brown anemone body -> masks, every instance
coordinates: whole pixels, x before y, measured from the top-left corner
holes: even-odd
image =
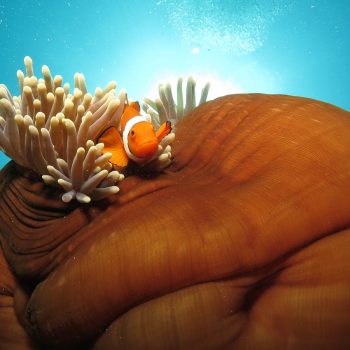
[[[200,106],[178,125],[174,150],[175,163],[162,174],[152,177],[131,176],[122,182],[120,194],[88,206],[68,206],[59,200],[55,191],[47,188],[35,177],[24,175],[13,163],[3,170],[1,177],[0,210],[0,235],[3,252],[12,270],[13,275],[3,258],[0,262],[2,286],[10,281],[11,288],[3,289],[2,300],[9,300],[9,320],[18,331],[18,339],[23,339],[22,349],[36,348],[23,331],[23,326],[33,340],[45,344],[43,348],[127,349],[348,349],[350,342],[350,113],[331,105],[309,99],[278,95],[247,94],[223,97]],[[1,302],[0,317],[0,339],[6,340],[4,349],[12,349],[8,344]]]

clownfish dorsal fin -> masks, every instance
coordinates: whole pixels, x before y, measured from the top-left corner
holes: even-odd
[[[104,131],[97,141],[100,143],[104,143],[103,153],[111,153],[112,155],[111,159],[108,161],[119,167],[127,167],[129,159],[125,151],[122,139],[116,127],[111,127]]]
[[[140,106],[138,102],[131,102],[130,104],[126,104],[124,108],[123,114],[120,121],[120,128],[121,132],[123,132],[128,121],[132,118],[140,115]]]
[[[130,103],[129,106],[134,109],[138,111],[139,113],[140,111],[140,106],[139,102],[135,101],[134,101]]]
[[[127,95],[126,93],[125,98],[123,109],[123,115],[125,111],[130,107],[129,100]]]
[[[168,121],[164,123],[159,127],[159,128],[156,133],[156,137],[157,137],[159,143],[165,136],[166,136],[170,133],[172,129],[171,127],[171,123],[172,122]]]

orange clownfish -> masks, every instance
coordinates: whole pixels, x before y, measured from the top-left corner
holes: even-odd
[[[120,167],[125,167],[129,164],[129,159],[139,164],[143,164],[150,160],[157,152],[159,143],[164,137],[170,133],[171,129],[171,124],[169,121],[162,124],[159,129],[155,132],[152,124],[150,120],[144,116],[140,115],[140,106],[138,102],[134,102],[125,105],[124,111],[120,121],[120,133],[116,127],[112,126],[102,133],[98,140],[99,143],[104,143],[104,153],[110,152],[113,155],[109,161],[114,165]]]

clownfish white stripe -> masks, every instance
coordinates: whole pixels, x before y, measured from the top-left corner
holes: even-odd
[[[129,148],[128,141],[128,136],[130,131],[135,124],[142,122],[148,122],[149,124],[149,120],[145,117],[140,115],[132,118],[126,123],[125,128],[123,131],[122,137],[125,151],[126,151],[128,157],[134,161],[136,162],[140,162],[144,159],[140,158],[139,158],[132,154],[132,153]]]

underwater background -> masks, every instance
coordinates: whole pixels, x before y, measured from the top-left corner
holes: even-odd
[[[207,80],[212,82],[209,99],[226,94],[253,92],[287,94],[308,97],[328,102],[345,109],[350,109],[350,1],[304,0],[279,1],[267,0],[159,0],[98,1],[34,1],[0,0],[0,83],[6,84],[13,95],[18,95],[17,69],[24,70],[23,58],[27,55],[33,59],[35,74],[41,78],[41,65],[48,65],[53,75],[59,74],[72,85],[74,73],[79,72],[85,74],[88,90],[93,93],[97,86],[105,87],[110,80],[117,80],[117,90],[125,87],[132,99],[140,100],[144,97],[155,97],[158,83],[172,81],[179,76],[187,77],[192,74],[200,89]],[[0,152],[0,169],[10,159]]]

